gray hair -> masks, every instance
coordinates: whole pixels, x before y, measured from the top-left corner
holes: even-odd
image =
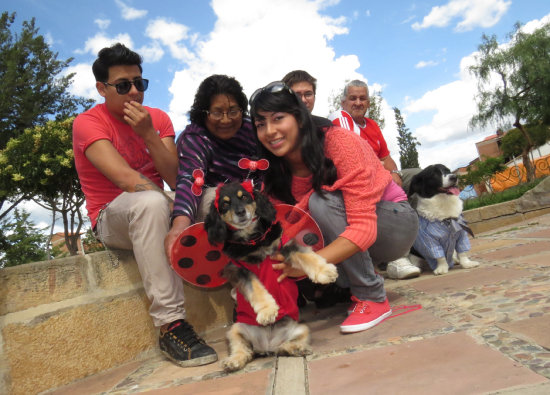
[[[366,83],[360,80],[352,80],[345,85],[341,98],[342,103],[346,99],[348,92],[349,87],[351,86],[356,87],[360,87],[365,88],[367,93],[367,98],[369,95],[369,91],[368,87]]]

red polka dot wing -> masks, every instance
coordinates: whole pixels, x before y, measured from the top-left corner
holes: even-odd
[[[222,277],[222,270],[229,261],[229,259],[222,251],[223,243],[217,246],[213,246],[209,243],[203,222],[199,222],[185,229],[180,235],[172,247],[172,258],[171,263],[172,267],[179,276],[189,283],[200,287],[213,288],[220,286],[226,283],[226,279]]]
[[[301,209],[287,204],[276,204],[275,208],[277,212],[276,219],[281,223],[284,234],[288,239],[294,238],[300,244],[304,246],[310,246],[315,251],[316,251],[324,247],[324,240],[320,229],[316,222],[308,213]]]
[[[171,264],[176,273],[187,282],[200,287],[213,288],[223,285],[228,281],[222,277],[223,268],[230,260],[222,251],[223,245],[213,246],[209,243],[204,227],[204,223],[200,222],[189,227],[179,236],[172,248],[172,257]],[[324,247],[324,241],[319,227],[312,217],[304,211],[291,205],[280,204],[275,206],[277,212],[276,219],[281,223],[284,233],[288,239],[295,238],[299,244],[312,247],[313,251]]]

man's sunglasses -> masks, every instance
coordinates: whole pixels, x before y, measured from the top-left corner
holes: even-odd
[[[115,87],[118,94],[123,95],[128,93],[133,84],[139,92],[144,92],[148,87],[149,79],[136,79],[132,81],[125,81],[113,84],[106,82],[102,82],[106,85]]]
[[[260,94],[264,92],[275,93],[286,91],[295,97],[295,93],[284,83],[280,81],[276,81],[269,84],[262,88],[257,89],[250,97],[250,106],[253,107],[257,98],[258,98]]]

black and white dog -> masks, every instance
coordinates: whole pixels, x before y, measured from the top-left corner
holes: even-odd
[[[338,275],[336,267],[314,252],[311,248],[300,245],[294,240],[286,241],[281,224],[277,221],[275,208],[261,192],[253,188],[249,180],[242,183],[233,182],[217,188],[215,199],[205,220],[204,226],[211,244],[223,243],[222,250],[231,260],[224,269],[223,274],[235,288],[237,292],[237,321],[228,332],[229,356],[221,363],[227,372],[242,369],[256,354],[272,353],[295,356],[302,356],[311,353],[309,330],[306,325],[298,323],[297,286],[293,280],[286,278],[280,282],[276,281],[281,272],[273,270],[272,265],[279,262],[269,259],[270,255],[278,252],[284,256],[286,262],[304,271],[312,281],[324,284],[334,282]]]
[[[426,260],[435,275],[445,274],[454,263],[453,256],[456,250],[459,264],[464,268],[473,268],[480,264],[469,259],[466,253],[471,249],[467,233],[473,234],[466,224],[462,215],[463,203],[459,196],[459,190],[457,186],[458,177],[442,164],[435,164],[427,167],[413,177],[409,190],[409,198],[416,200],[416,207],[419,217],[419,231],[410,256],[412,263],[418,263],[414,255],[419,255]]]

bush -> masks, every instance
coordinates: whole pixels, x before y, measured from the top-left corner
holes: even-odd
[[[545,177],[542,177],[530,182],[524,183],[497,193],[488,194],[484,194],[476,198],[472,198],[464,201],[464,210],[468,210],[495,204],[501,203],[519,198],[526,192],[538,185]]]

